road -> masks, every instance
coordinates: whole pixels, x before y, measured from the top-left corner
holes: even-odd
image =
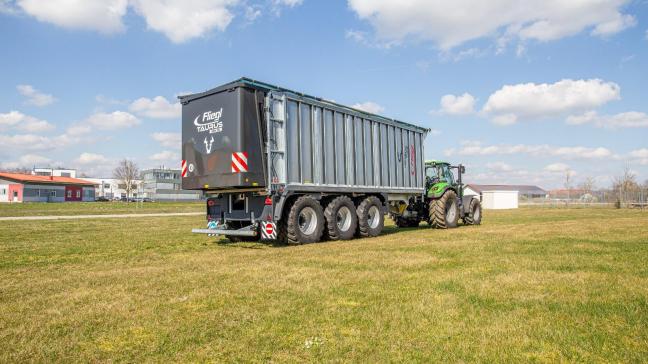
[[[4,217],[0,217],[0,221],[29,220],[58,220],[81,219],[89,219],[112,218],[130,218],[153,217],[182,216],[191,216],[204,215],[204,212],[188,212],[184,213],[153,213],[131,214],[105,214],[83,215],[69,215],[47,216],[26,216]]]

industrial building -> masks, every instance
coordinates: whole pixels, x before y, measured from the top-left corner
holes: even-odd
[[[86,180],[93,182],[95,185],[96,198],[102,197],[110,200],[130,198],[139,198],[138,194],[141,194],[142,183],[142,179],[133,180],[132,183],[134,185],[131,191],[131,195],[127,196],[126,186],[123,181],[113,178],[86,178]]]
[[[162,168],[147,169],[141,172],[142,180],[141,197],[150,199],[156,201],[185,201],[200,200],[203,192],[194,190],[182,190],[181,169]]]
[[[16,173],[10,173],[0,172],[0,202],[66,202],[95,201],[95,192],[94,183],[89,181],[70,177]]]
[[[547,198],[547,192],[543,189],[537,186],[529,185],[487,185],[467,184],[464,189],[464,194],[467,195],[479,196],[483,209],[509,209],[518,208],[519,199],[522,197],[526,199],[543,198]]]

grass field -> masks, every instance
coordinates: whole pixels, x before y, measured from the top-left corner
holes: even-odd
[[[523,209],[485,213],[483,226],[441,231],[424,228],[399,230],[390,225],[384,235],[378,238],[287,247],[250,243],[232,244],[186,233],[191,227],[204,226],[203,217],[184,217],[28,222],[0,222],[0,362],[191,361],[262,362],[342,361],[365,362],[509,362],[513,361],[644,362],[648,360],[648,213],[628,210],[598,209]]]
[[[47,203],[28,203],[0,204],[0,217],[17,216],[69,215],[88,214],[153,213],[180,212],[200,212],[204,211],[204,201],[197,202],[147,202],[143,203],[111,202],[91,202]]]

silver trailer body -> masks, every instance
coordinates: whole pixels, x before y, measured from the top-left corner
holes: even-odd
[[[335,192],[377,192],[391,194],[422,194],[424,190],[424,157],[423,143],[427,130],[419,127],[364,112],[323,100],[296,94],[291,92],[271,91],[266,96],[266,111],[267,129],[268,177],[272,191],[283,185],[288,190],[301,191],[305,190]]]
[[[179,97],[182,104],[182,189],[200,189],[206,193],[209,229],[196,229],[195,232],[247,237],[262,234],[272,237],[272,232],[284,231],[289,208],[305,198],[316,199],[321,206],[311,206],[311,211],[317,214],[336,197],[343,197],[356,204],[346,208],[354,213],[363,201],[373,200],[371,216],[380,210],[381,220],[390,203],[405,207],[412,197],[422,198],[425,190],[424,143],[427,129],[272,85],[244,78],[201,93]]]

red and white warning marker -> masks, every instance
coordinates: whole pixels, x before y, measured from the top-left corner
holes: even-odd
[[[276,223],[272,222],[262,222],[261,225],[261,229],[262,239],[265,240],[273,240],[277,239]]]
[[[186,160],[182,160],[181,167],[181,176],[183,177],[187,177],[187,162]]]
[[[248,172],[248,156],[247,152],[234,152],[233,154],[232,152],[231,172],[234,173]]]

